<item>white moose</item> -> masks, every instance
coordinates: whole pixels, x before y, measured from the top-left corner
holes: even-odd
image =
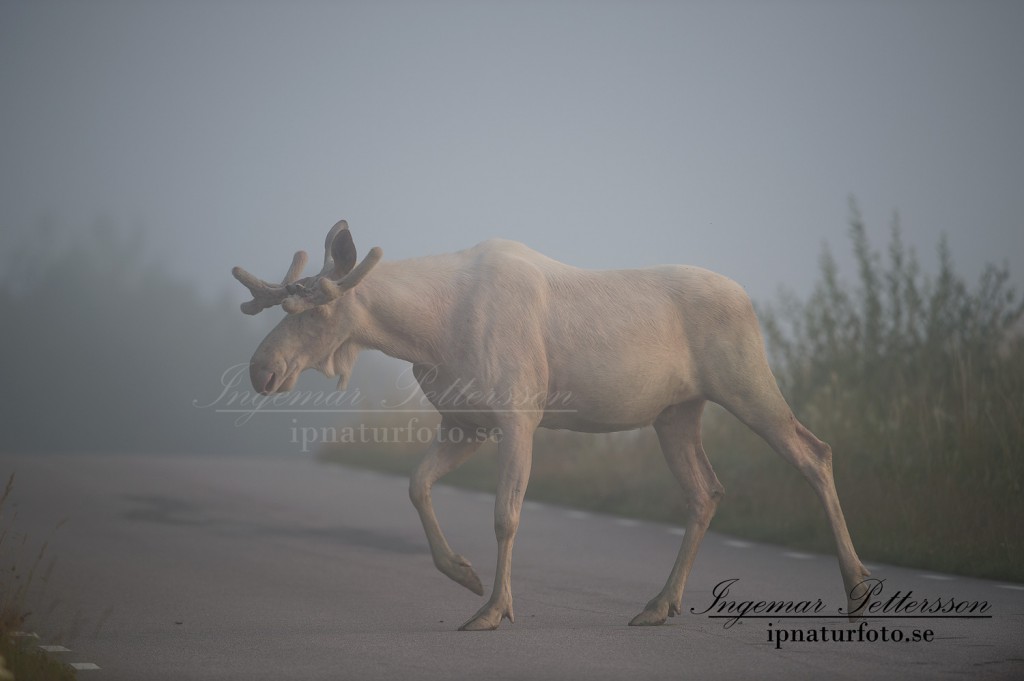
[[[345,385],[359,350],[369,347],[409,362],[425,394],[443,416],[437,436],[411,478],[410,497],[420,515],[436,568],[480,596],[485,590],[470,563],[450,548],[437,521],[431,499],[431,485],[466,461],[482,444],[480,433],[500,429],[495,524],[498,552],[494,586],[488,602],[460,628],[464,630],[495,630],[504,617],[514,622],[510,577],[512,550],[531,467],[533,433],[539,427],[589,432],[616,432],[654,425],[665,458],[688,500],[689,517],[679,553],[665,586],[629,624],[658,625],[680,612],[683,589],[701,541],[724,491],[701,446],[701,414],[708,399],[721,405],[750,427],[805,476],[823,503],[835,540],[847,597],[868,574],[855,552],[834,486],[831,449],[794,418],[769,368],[753,306],[742,288],[732,280],[697,267],[670,265],[631,270],[589,271],[562,264],[513,241],[491,240],[457,253],[386,262],[377,246],[359,263],[347,222],[339,221],[326,236],[324,266],[317,276],[299,279],[307,254],[298,251],[281,285],[267,283],[236,267],[232,273],[254,296],[241,309],[250,315],[280,303],[288,314],[266,337],[252,356],[250,374],[254,388],[263,394],[291,391],[301,371],[313,367]]]

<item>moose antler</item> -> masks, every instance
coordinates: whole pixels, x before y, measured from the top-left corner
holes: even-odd
[[[383,252],[380,247],[373,247],[360,264],[336,281],[329,276],[322,276],[318,278],[318,287],[308,294],[288,296],[281,305],[288,313],[293,314],[327,303],[337,298],[357,285],[382,258]]]
[[[235,278],[250,290],[253,296],[253,300],[243,303],[240,308],[245,314],[254,315],[265,309],[282,303],[293,291],[293,285],[305,267],[307,260],[307,253],[301,250],[295,253],[291,264],[281,284],[271,284],[252,275],[240,267],[234,267],[231,272]]]
[[[252,275],[240,267],[233,268],[232,275],[250,290],[254,299],[240,305],[245,314],[255,315],[265,309],[279,304],[291,315],[330,302],[358,284],[380,260],[383,254],[379,247],[372,248],[362,262],[355,266],[356,253],[346,220],[341,220],[333,226],[326,237],[324,263],[320,272],[316,276],[297,281],[306,264],[307,256],[304,251],[297,252],[285,277],[280,285],[268,283]]]

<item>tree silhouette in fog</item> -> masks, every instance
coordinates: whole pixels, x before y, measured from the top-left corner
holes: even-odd
[[[194,406],[192,401],[217,396],[221,374],[232,365],[246,361],[264,329],[247,321],[226,298],[209,302],[192,285],[171,274],[151,250],[142,231],[127,232],[102,222],[75,234],[44,223],[5,253],[0,281],[0,374],[3,380],[0,402],[4,423],[0,451],[109,451],[164,452],[240,450],[255,447],[261,439],[253,428],[243,429]]]

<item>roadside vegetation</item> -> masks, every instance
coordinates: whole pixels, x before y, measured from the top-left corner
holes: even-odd
[[[45,542],[37,550],[25,534],[17,532],[15,528],[16,512],[9,509],[8,500],[16,477],[12,473],[0,495],[0,681],[72,681],[77,677],[74,669],[62,663],[38,648],[38,639],[24,634],[31,615],[27,609],[28,598],[34,586],[45,581],[53,565],[52,561],[45,563],[47,546]]]
[[[773,369],[796,416],[833,447],[835,478],[851,532],[862,558],[966,575],[1024,581],[1024,541],[1018,527],[1024,511],[1024,306],[1004,266],[988,266],[973,288],[956,272],[946,240],[939,241],[936,273],[927,275],[894,222],[885,255],[873,249],[858,211],[852,207],[849,234],[858,272],[850,284],[827,248],[820,256],[820,278],[808,298],[786,295],[759,310]],[[685,519],[685,503],[662,459],[652,429],[602,436],[543,430],[538,432],[528,498],[678,524]],[[724,410],[709,404],[702,429],[705,447],[727,491],[711,529],[813,551],[833,552],[832,539],[820,504],[801,476]],[[425,446],[403,440],[397,443],[326,445],[319,455],[326,460],[407,474],[416,465]],[[496,480],[493,443],[444,481],[449,484],[493,491]],[[376,413],[363,422],[368,426],[401,425]]]

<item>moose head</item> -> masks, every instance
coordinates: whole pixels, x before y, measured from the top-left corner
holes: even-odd
[[[287,314],[259,345],[250,362],[250,377],[254,388],[263,395],[292,390],[302,370],[314,368],[331,377],[339,377],[338,389],[344,389],[359,349],[351,338],[357,320],[350,292],[378,264],[384,252],[375,246],[357,266],[356,250],[346,220],[336,223],[326,237],[323,269],[316,275],[300,279],[308,257],[304,251],[297,251],[281,284],[273,284],[257,278],[238,266],[232,269],[233,276],[251,291],[253,299],[241,305],[243,313],[253,315],[280,304]]]

